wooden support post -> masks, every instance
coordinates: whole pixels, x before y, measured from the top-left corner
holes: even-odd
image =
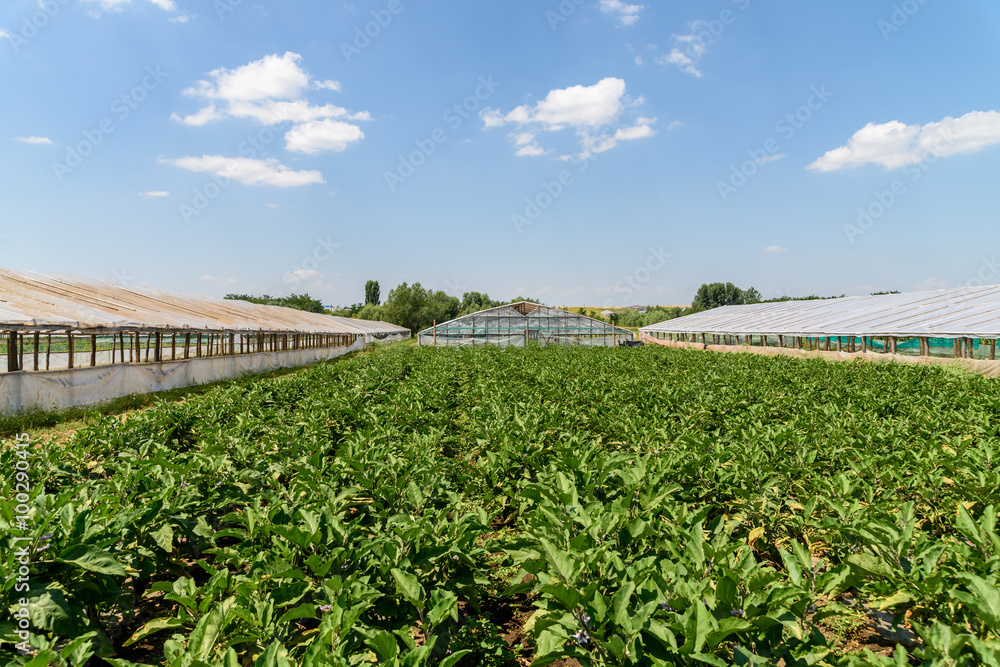
[[[18,335],[18,365],[19,369],[24,370],[24,333]]]
[[[889,346],[890,354],[895,355],[897,352],[897,339],[894,335],[889,338]]]
[[[196,347],[196,357],[201,359],[202,355],[202,334],[198,332],[197,336]]]
[[[50,368],[51,344],[52,335],[47,333],[47,339],[46,362],[46,370],[48,371]]]
[[[230,355],[235,355],[235,334],[230,332],[229,337],[230,344],[229,345],[229,351]]]
[[[96,364],[97,344],[97,336],[93,334],[90,337],[91,354],[90,357],[90,366],[95,368]]]
[[[995,338],[990,341],[990,360],[995,360],[996,356],[996,348],[997,342]]]
[[[72,334],[67,330],[68,356],[68,369],[74,369],[74,342]]]
[[[7,342],[7,357],[8,355],[7,371],[12,373],[20,370],[18,366],[17,341],[17,333],[12,331],[8,333]]]
[[[960,340],[956,338],[957,339],[953,339],[953,354],[954,358],[959,358],[960,350]]]
[[[162,334],[159,332],[155,332],[157,333],[153,334],[154,338],[153,340],[155,347],[153,355],[154,361],[158,363],[162,361]]]
[[[33,370],[38,372],[39,368],[39,356],[40,332],[34,332],[33,337]]]
[[[837,339],[837,351],[838,353],[843,351],[843,346],[841,337],[838,334]]]

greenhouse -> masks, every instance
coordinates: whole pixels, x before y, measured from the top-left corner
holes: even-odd
[[[361,321],[286,308],[191,295],[75,277],[0,269],[0,355],[0,412],[7,414],[24,410],[62,408],[92,404],[135,393],[146,393],[210,382],[330,359],[373,343],[411,338],[410,330],[386,323]]]
[[[690,343],[711,346],[737,346],[864,354],[887,354],[903,356],[995,360],[997,340],[1000,336],[1000,286],[984,286],[910,293],[820,300],[794,301],[723,307],[667,321],[640,329],[641,338],[645,341]]]
[[[568,311],[544,306],[530,302],[519,302],[463,316],[449,322],[438,324],[419,333],[418,341],[421,346],[443,347],[448,346],[480,347],[488,345],[503,347],[524,347],[527,340],[543,346],[556,345],[602,347],[611,347],[635,340],[632,332],[595,319]]]

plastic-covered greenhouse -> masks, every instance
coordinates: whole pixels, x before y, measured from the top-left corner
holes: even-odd
[[[661,344],[667,342],[729,347],[784,349],[851,354],[880,354],[907,357],[995,360],[997,340],[1000,336],[1000,286],[984,286],[920,292],[822,300],[795,301],[723,307],[659,323],[640,330],[642,340]]]
[[[0,349],[6,361],[0,365],[0,413],[88,405],[135,393],[145,393],[200,384],[282,368],[299,366],[333,358],[372,343],[411,338],[411,331],[388,323],[363,321],[237,301],[173,293],[148,288],[66,276],[0,269]]]
[[[556,345],[602,347],[611,347],[635,339],[632,332],[586,316],[529,302],[519,302],[467,315],[445,323],[438,324],[419,333],[420,346],[458,346],[479,347],[489,345],[504,347],[524,347],[527,340],[543,346]]]

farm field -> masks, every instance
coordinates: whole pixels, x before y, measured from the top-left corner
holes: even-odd
[[[28,452],[32,492],[30,591],[17,593],[13,575],[3,579],[4,609],[29,595],[35,659],[16,656],[10,612],[0,619],[1,657],[16,664],[192,666],[379,665],[995,665],[1000,664],[1000,545],[996,509],[1000,501],[1000,399],[995,382],[935,367],[829,362],[657,348],[431,349],[396,346],[270,379],[239,382],[124,418],[98,417],[64,443],[35,442],[27,451],[5,442],[1,453],[5,489],[14,489],[18,450]],[[3,506],[4,572],[17,570],[13,502]]]

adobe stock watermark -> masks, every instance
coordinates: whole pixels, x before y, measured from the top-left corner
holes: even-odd
[[[293,265],[290,271],[282,277],[282,281],[292,290],[298,289],[303,283],[320,277],[319,269],[321,265],[330,260],[340,245],[332,241],[331,236],[324,238],[316,238],[317,244],[312,253],[297,264]]]
[[[975,275],[968,280],[963,286],[966,287],[981,287],[985,285],[992,285],[997,284],[997,279],[1000,274],[1000,263],[995,255],[990,258],[982,257],[980,266]]]
[[[399,155],[396,169],[391,171],[387,170],[384,175],[389,190],[393,193],[416,173],[417,169],[424,165],[450,137],[444,126],[433,129],[425,138],[414,140],[415,149],[404,155]],[[479,83],[472,93],[450,107],[442,114],[442,119],[451,132],[457,132],[465,122],[476,115],[486,102],[502,84],[493,80],[493,75],[479,78]]]
[[[179,213],[185,224],[189,224],[196,217],[205,211],[240,175],[242,171],[241,163],[234,160],[221,174],[213,173],[209,180],[201,186],[194,189],[190,202],[179,204]],[[251,160],[256,159],[275,138],[277,133],[269,127],[265,126],[257,134],[248,136],[237,148],[238,156]]]
[[[716,18],[712,19],[694,21],[693,26],[695,31],[693,35],[685,36],[681,53],[690,61],[697,61],[702,57],[709,47],[717,43],[728,27],[735,23],[739,15],[729,8],[721,10]],[[744,12],[750,7],[752,0],[731,0],[740,12]]]
[[[929,0],[905,0],[892,6],[892,11],[887,19],[880,19],[876,24],[885,41],[888,42],[893,34],[901,30],[920,10]]]
[[[849,242],[853,245],[857,239],[865,234],[880,220],[910,191],[910,186],[918,182],[939,158],[950,150],[954,141],[947,130],[939,129],[930,147],[925,149],[920,160],[903,168],[903,173],[908,177],[909,185],[904,179],[895,179],[886,189],[873,192],[873,200],[867,205],[858,208],[858,216],[855,223],[842,225]]]
[[[29,434],[20,434],[15,439],[14,463],[13,478],[15,482],[13,502],[14,518],[16,528],[23,533],[31,532],[30,516],[31,470],[31,442]],[[18,546],[22,543],[32,543],[33,537],[12,537],[14,547],[15,567],[8,575],[13,581],[13,590],[18,593],[26,593],[30,587],[30,551],[28,546]],[[21,641],[15,645],[20,655],[27,655],[32,649],[29,643],[31,627],[30,614],[30,602],[28,598],[20,598],[12,607],[13,624],[15,633]]]
[[[656,247],[650,246],[646,260],[639,264],[633,271],[626,275],[611,288],[612,292],[623,297],[626,301],[630,300],[651,280],[653,276],[665,266],[672,255],[664,250],[663,246]],[[609,300],[602,306],[606,308],[613,306],[613,300]]]
[[[569,161],[576,167],[575,173],[568,169],[561,170],[552,181],[541,181],[539,191],[534,195],[525,198],[525,205],[522,211],[511,215],[510,218],[516,232],[521,235],[526,227],[535,224],[576,181],[577,175],[584,173],[600,153],[591,153],[585,156],[577,156]]]
[[[71,0],[41,0],[38,4],[39,9],[31,15],[23,18],[21,27],[19,32],[10,32],[7,36],[15,53],[17,53],[41,32],[61,11],[64,6],[70,4]]]
[[[350,63],[366,49],[390,26],[396,17],[404,11],[405,6],[401,0],[389,0],[384,8],[370,11],[372,20],[355,27],[352,42],[341,42],[340,48],[346,62]]]
[[[244,4],[244,0],[213,0],[213,7],[220,21],[225,21],[228,14],[235,12],[237,8]]]
[[[53,162],[52,167],[58,181],[62,182],[66,176],[82,165],[85,159],[94,153],[97,148],[103,144],[106,139],[118,129],[116,122],[125,122],[139,106],[158,88],[169,73],[162,71],[159,66],[153,67],[146,67],[146,74],[139,83],[130,90],[115,98],[110,106],[111,115],[98,122],[96,127],[82,131],[83,139],[75,144],[68,147],[64,162]]]
[[[781,140],[788,141],[812,119],[816,113],[822,109],[834,94],[826,89],[825,83],[810,88],[810,93],[805,102],[793,111],[786,114],[775,123],[774,128],[780,138],[773,136],[765,140],[759,148],[747,150],[748,159],[737,165],[732,165],[729,178],[725,181],[717,181],[716,186],[721,200],[725,202],[742,188],[758,173],[761,166],[767,163],[783,157]]]

